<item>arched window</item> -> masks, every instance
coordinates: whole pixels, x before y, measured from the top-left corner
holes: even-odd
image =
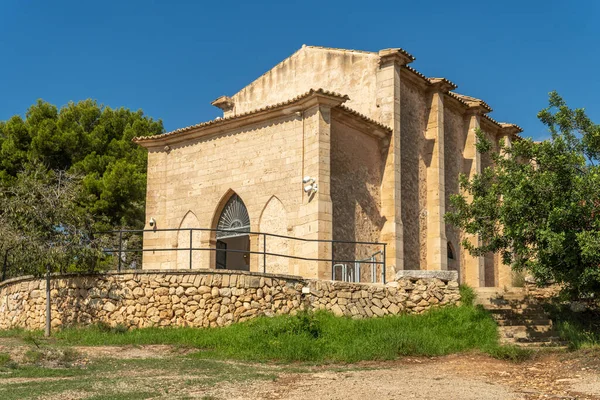
[[[455,260],[455,255],[453,247],[451,243],[449,241],[447,244],[447,258],[450,260]]]
[[[241,198],[235,193],[226,203],[221,213],[217,226],[218,230],[216,234],[217,239],[227,238],[247,235],[250,230],[250,220],[248,212]]]
[[[242,200],[235,192],[226,202],[221,212],[217,223],[216,242],[216,249],[215,268],[220,269],[243,270],[249,271],[250,255],[250,219],[247,209]]]

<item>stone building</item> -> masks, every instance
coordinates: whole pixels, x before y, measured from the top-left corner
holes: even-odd
[[[487,115],[492,109],[482,100],[455,93],[456,85],[444,78],[429,78],[409,66],[415,58],[400,48],[372,52],[305,46],[232,96],[221,96],[211,103],[223,111],[223,117],[153,137],[140,137],[133,140],[148,150],[147,229],[157,229],[144,235],[145,251],[143,265],[147,269],[214,268],[245,269],[329,279],[333,276],[331,258],[347,261],[367,259],[382,250],[380,245],[332,244],[326,240],[385,243],[386,277],[391,280],[398,270],[458,270],[461,281],[474,286],[511,286],[511,271],[495,256],[473,257],[459,246],[464,234],[443,221],[450,195],[459,191],[459,174],[475,175],[490,162],[475,151],[475,128],[481,128],[496,145],[510,142],[522,130],[516,125],[498,122]],[[190,231],[186,228],[233,229],[237,231]],[[369,278],[368,265],[359,273],[362,280]],[[166,228],[184,228],[179,231],[161,231]],[[284,236],[262,236],[260,232]],[[321,259],[307,262],[301,258]],[[186,251],[191,248],[213,249]]]

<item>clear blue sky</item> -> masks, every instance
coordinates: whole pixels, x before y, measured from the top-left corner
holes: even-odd
[[[525,135],[540,139],[547,134],[535,117],[538,110],[545,106],[549,90],[558,90],[572,107],[585,107],[596,123],[600,122],[600,104],[597,99],[600,91],[600,1],[514,0],[494,1],[433,0],[389,1],[284,1],[135,1],[118,0],[92,1],[0,0],[0,121],[22,113],[39,98],[58,105],[91,97],[110,107],[142,108],[149,116],[162,119],[167,131],[214,118],[221,112],[209,103],[219,95],[231,95],[305,44],[378,51],[388,47],[402,47],[418,58],[411,66],[428,76],[446,77],[457,84],[459,92],[484,99],[494,110],[491,116],[497,120],[516,123],[525,128]]]

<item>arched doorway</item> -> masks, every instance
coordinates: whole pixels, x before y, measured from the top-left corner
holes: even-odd
[[[250,247],[250,219],[245,205],[241,199],[237,194],[233,194],[224,206],[219,218],[217,225],[216,240],[216,269],[244,270],[248,271],[250,257],[249,253]]]
[[[447,260],[448,270],[457,271],[459,275],[459,282],[460,280],[460,270],[459,266],[460,266],[458,255],[456,252],[454,247],[450,241],[448,241],[447,244]]]

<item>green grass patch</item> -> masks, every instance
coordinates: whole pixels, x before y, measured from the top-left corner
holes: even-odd
[[[421,356],[436,356],[476,349],[493,353],[498,348],[496,324],[485,310],[471,306],[437,308],[420,315],[403,315],[380,318],[356,320],[342,317],[336,317],[327,312],[303,313],[293,316],[263,317],[222,328],[201,329],[193,328],[149,328],[133,330],[117,334],[101,327],[73,328],[63,330],[54,334],[58,342],[65,345],[135,345],[166,344],[199,348],[198,357],[260,361],[349,362],[364,360],[390,360],[402,355]]]
[[[196,392],[200,388],[210,388],[222,382],[237,382],[249,380],[273,380],[279,370],[267,367],[210,360],[199,360],[189,356],[174,356],[163,358],[137,359],[122,360],[118,359],[96,359],[85,368],[50,368],[33,365],[21,366],[12,370],[0,370],[0,400],[50,398],[59,397],[60,393],[76,393],[87,399],[127,399],[164,398],[186,398],[189,391]],[[36,380],[24,380],[17,382],[3,381],[12,378],[46,378],[42,381]]]
[[[476,294],[474,290],[474,289],[467,285],[463,284],[459,286],[459,289],[461,297],[461,303],[465,306],[470,307],[474,306],[474,303],[476,298]]]

